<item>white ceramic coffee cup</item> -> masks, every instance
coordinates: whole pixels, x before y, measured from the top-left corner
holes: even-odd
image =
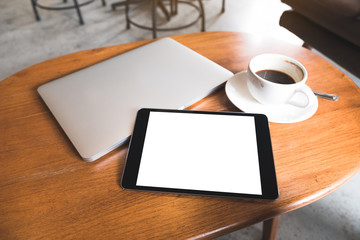
[[[261,54],[251,59],[248,66],[247,75],[247,85],[250,93],[257,101],[263,104],[290,104],[299,107],[307,107],[310,103],[310,97],[312,93],[311,89],[305,85],[308,75],[304,66],[296,60],[286,56],[278,54]],[[288,75],[295,81],[295,83],[287,84],[276,83],[266,80],[256,73],[263,70],[274,70],[279,71]]]

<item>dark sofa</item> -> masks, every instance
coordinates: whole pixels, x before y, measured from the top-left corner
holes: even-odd
[[[292,10],[284,12],[280,19],[280,25],[292,32],[302,39],[306,45],[313,47],[356,76],[360,78],[360,0],[280,0],[284,3],[290,6]]]

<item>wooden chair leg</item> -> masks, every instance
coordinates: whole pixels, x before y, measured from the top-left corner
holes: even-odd
[[[167,21],[170,21],[170,17],[171,13],[169,13],[161,0],[159,0],[157,3],[157,4],[162,11],[166,17]]]
[[[178,12],[178,0],[173,0],[175,1],[174,10],[174,14],[177,14]]]
[[[170,0],[170,5],[171,15],[173,16],[177,14],[176,6],[177,2],[174,0]]]
[[[277,238],[278,230],[280,223],[280,215],[279,215],[275,217],[267,220],[263,222],[263,240],[276,240]]]
[[[152,26],[153,38],[155,39],[157,36],[157,17],[156,8],[158,4],[157,0],[153,0],[152,3],[153,4],[152,7]]]
[[[202,1],[203,0],[199,0],[199,6],[201,13],[200,11],[201,17],[201,32],[205,32],[206,31],[205,26],[205,12],[204,7]]]

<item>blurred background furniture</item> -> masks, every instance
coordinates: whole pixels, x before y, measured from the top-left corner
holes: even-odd
[[[292,10],[284,12],[280,19],[280,25],[284,27],[296,35],[304,41],[306,47],[314,48],[357,77],[360,77],[360,0],[304,0],[300,1],[294,0],[282,0],[282,2],[290,6]]]
[[[124,6],[126,5],[127,0],[121,0],[123,1],[118,1],[111,4],[112,10],[116,10],[117,7]],[[135,0],[131,2],[135,3],[140,2],[145,0],[139,0],[135,1]]]
[[[157,31],[170,31],[183,29],[191,26],[201,20],[201,31],[204,32],[205,30],[205,14],[203,5],[202,0],[197,0],[198,4],[199,5],[195,5],[192,0],[151,0],[151,26],[139,23],[130,17],[130,12],[134,9],[140,5],[135,6],[134,8],[130,9],[130,5],[134,2],[131,0],[126,0],[125,6],[126,24],[126,28],[130,29],[131,25],[147,30],[151,30],[153,34],[153,38],[157,38]],[[159,7],[166,16],[167,21],[170,21],[171,17],[178,13],[178,4],[186,4],[190,6],[196,10],[198,14],[198,16],[194,18],[194,20],[189,23],[183,24],[178,25],[174,27],[159,27],[158,24],[157,7]],[[149,1],[141,1],[139,4],[147,3]],[[170,10],[169,12],[165,6],[169,6]]]
[[[153,38],[157,38],[157,31],[170,31],[183,29],[191,26],[201,20],[201,31],[204,32],[205,30],[205,12],[202,0],[197,0],[198,5],[193,4],[194,0],[151,0],[151,19],[151,26],[147,26],[139,23],[134,20],[130,17],[130,12],[134,9],[130,9],[130,4],[141,4],[148,3],[150,0],[125,0],[116,2],[111,5],[113,10],[120,6],[125,6],[126,22],[126,28],[130,29],[131,25],[144,29],[153,31]],[[157,12],[156,11],[158,6],[165,16],[167,21],[170,21],[171,17],[176,15],[178,12],[178,4],[186,4],[192,7],[197,11],[198,15],[193,21],[173,27],[159,27],[158,20]],[[225,0],[222,0],[222,4],[221,13],[225,13]]]
[[[46,10],[55,10],[55,11],[72,9],[76,9],[77,14],[78,14],[80,26],[81,25],[85,24],[84,23],[80,8],[81,7],[91,3],[95,1],[96,0],[89,0],[85,2],[81,3],[78,2],[78,0],[73,0],[74,4],[72,5],[65,4],[67,3],[67,0],[63,0],[64,6],[46,6],[39,3],[38,4],[38,0],[31,0],[31,2],[35,17],[37,21],[40,21],[41,20],[37,8],[45,9]],[[100,0],[102,1],[102,5],[105,6],[106,4],[105,0]]]
[[[121,0],[123,1],[119,1],[111,4],[112,10],[113,10],[117,9],[115,8],[121,6],[125,6],[126,2],[126,0]],[[224,13],[225,11],[225,0],[222,0],[222,4],[221,13]],[[177,0],[170,0],[173,4],[177,2]],[[143,0],[137,0],[137,2],[141,1]],[[176,7],[176,4],[175,5]]]

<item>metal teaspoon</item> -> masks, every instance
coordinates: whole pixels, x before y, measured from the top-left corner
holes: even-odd
[[[316,96],[329,100],[336,101],[340,98],[337,95],[324,93],[316,91],[313,90],[313,92]]]

